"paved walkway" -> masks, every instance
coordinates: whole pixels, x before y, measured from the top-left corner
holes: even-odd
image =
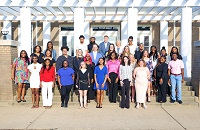
[[[133,108],[127,109],[122,109],[111,104],[109,105],[104,105],[102,109],[96,109],[94,104],[90,104],[88,109],[78,109],[78,106],[72,105],[67,108],[60,108],[59,104],[52,108],[47,110],[42,107],[35,109],[31,109],[29,105],[27,106],[12,106],[0,107],[0,129],[65,129],[69,130],[76,129],[84,129],[88,130],[95,129],[109,130],[114,129],[135,129],[166,130],[182,130],[186,129],[191,130],[200,130],[200,108],[191,106],[162,106],[164,107],[156,106],[149,106],[147,110],[142,108],[138,109]]]

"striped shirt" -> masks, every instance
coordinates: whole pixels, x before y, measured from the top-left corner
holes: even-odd
[[[127,80],[132,81],[132,73],[133,69],[132,66],[128,66],[130,65],[126,66],[120,65],[120,69],[119,74],[120,74],[120,78],[123,82],[124,79],[129,79]]]

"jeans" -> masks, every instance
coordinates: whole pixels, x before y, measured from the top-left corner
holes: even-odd
[[[64,105],[64,100],[66,105],[67,105],[69,100],[70,93],[73,86],[74,85],[68,85],[66,86],[62,86],[61,89],[61,101]]]
[[[182,83],[182,75],[174,76],[176,75],[170,75],[171,85],[171,98],[172,100],[176,100],[176,91],[175,91],[177,87],[177,98],[178,102],[180,100],[182,100],[182,89],[181,91]]]

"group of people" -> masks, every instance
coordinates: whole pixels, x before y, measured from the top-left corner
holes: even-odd
[[[84,41],[84,37],[82,34],[79,38],[81,43],[76,44],[76,56],[74,57],[68,55],[69,48],[66,46],[61,47],[62,55],[58,57],[51,41],[47,43],[47,49],[42,53],[42,48],[38,45],[34,47],[34,51],[29,58],[25,50],[21,50],[19,58],[15,58],[12,67],[12,75],[11,79],[15,81],[18,85],[18,103],[22,102],[26,102],[25,98],[25,90],[26,84],[30,82],[30,86],[32,93],[33,108],[39,108],[39,90],[41,87],[42,93],[43,106],[47,109],[52,108],[52,98],[53,100],[52,88],[57,84],[61,91],[61,107],[68,107],[68,103],[70,96],[70,92],[76,88],[79,92],[80,109],[83,108],[87,109],[87,106],[90,101],[96,99],[97,104],[95,108],[102,108],[105,90],[107,92],[110,103],[117,103],[118,90],[121,90],[121,108],[130,108],[130,102],[136,103],[137,110],[141,104],[143,108],[147,108],[145,102],[151,102],[150,96],[158,96],[157,101],[163,103],[167,101],[167,95],[171,96],[171,104],[176,101],[180,104],[182,103],[181,88],[181,82],[183,82],[184,74],[184,66],[181,55],[179,53],[177,47],[172,47],[170,55],[168,55],[164,46],[159,52],[155,46],[151,46],[150,51],[144,50],[144,46],[141,42],[137,48],[137,44],[133,42],[133,38],[131,35],[128,39],[128,44],[122,48],[120,40],[114,44],[108,42],[109,38],[108,36],[104,36],[104,41],[98,45],[95,41],[95,37],[91,37],[88,46]]]

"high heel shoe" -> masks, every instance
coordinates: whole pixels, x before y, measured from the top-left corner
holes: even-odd
[[[143,105],[143,108],[146,109],[147,109],[147,107],[144,103]]]
[[[150,97],[149,95],[147,101],[147,102],[151,102]]]

